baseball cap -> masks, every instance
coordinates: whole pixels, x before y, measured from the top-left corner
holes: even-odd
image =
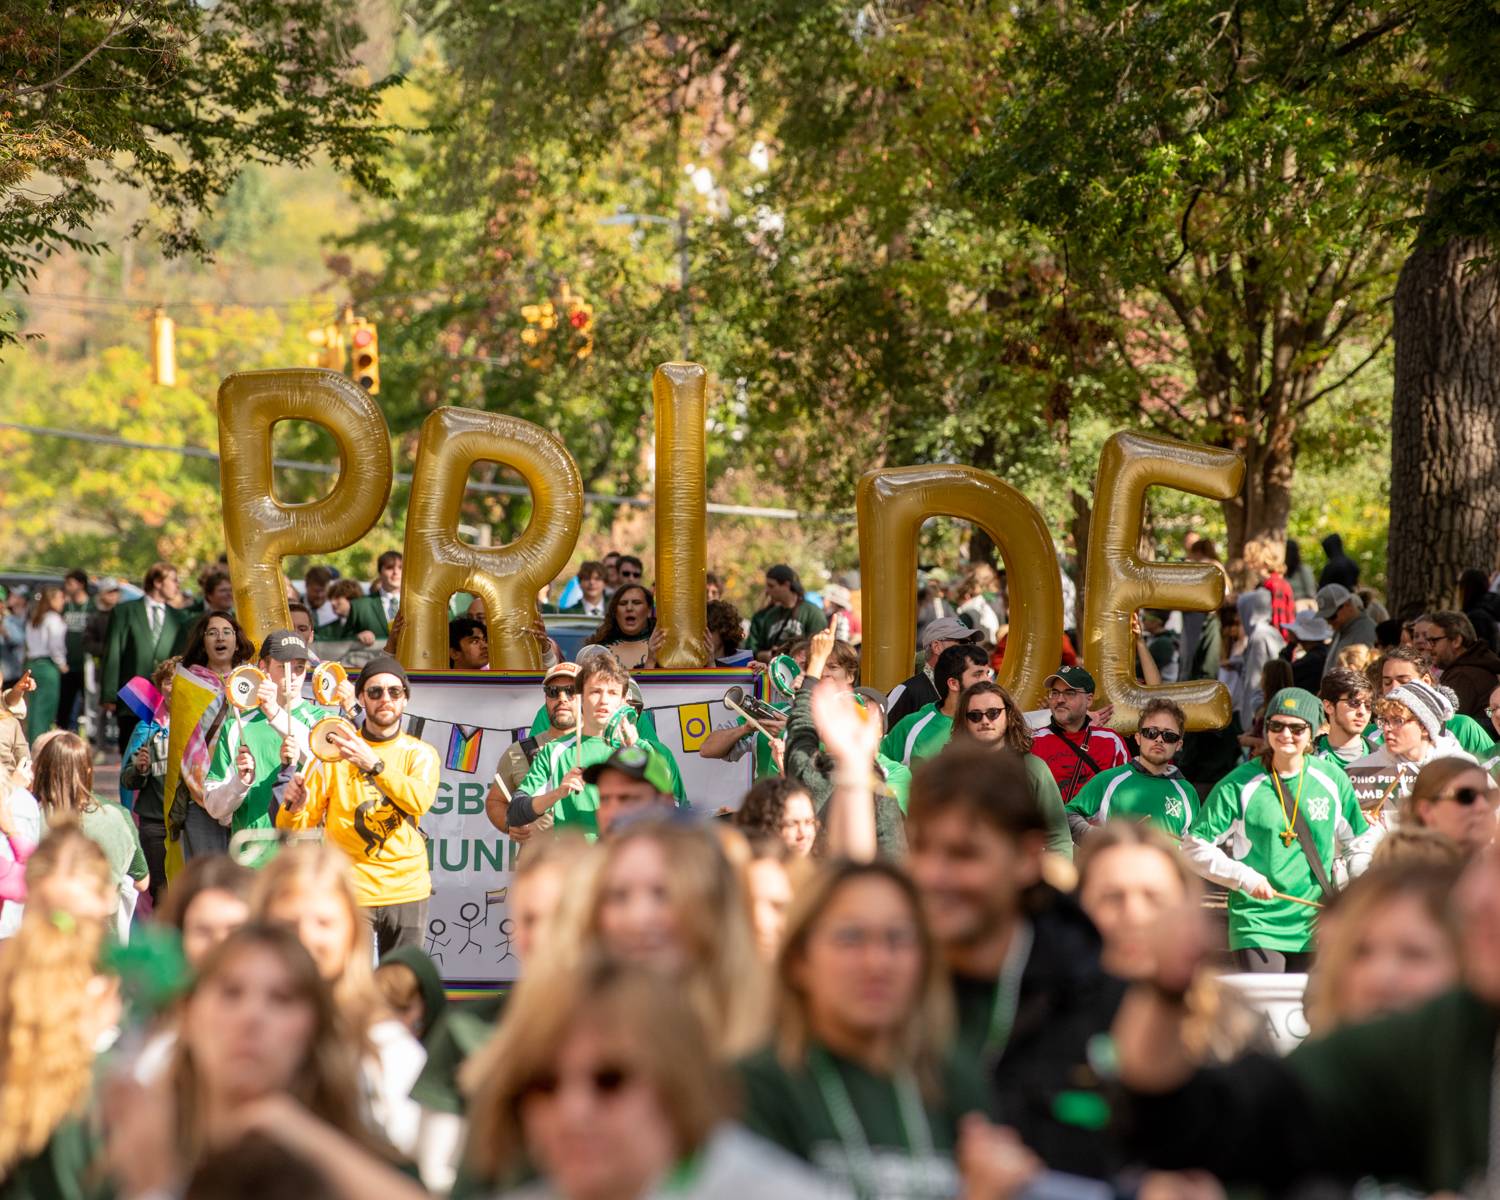
[[[835,583],[830,583],[823,590],[824,599],[842,608],[849,608],[852,598],[848,587]]]
[[[1083,666],[1064,666],[1044,680],[1044,687],[1050,687],[1054,681],[1058,681],[1076,690],[1090,694],[1096,693],[1096,684],[1092,676]]]
[[[308,660],[310,656],[309,649],[305,641],[293,631],[283,629],[271,632],[262,641],[259,658],[283,662],[299,660]]]
[[[975,640],[981,636],[980,632],[970,627],[956,617],[937,617],[922,628],[921,636],[921,646],[924,650],[936,641],[943,640],[959,642],[967,642]]]
[[[576,682],[580,667],[574,662],[559,662],[549,669],[543,679],[544,684],[551,682],[556,678],[565,677]]]
[[[594,785],[605,770],[616,770],[635,781],[648,783],[663,795],[672,795],[672,777],[664,760],[648,746],[638,744],[616,749],[607,760],[589,767],[583,773],[584,782]]]
[[[1325,620],[1333,616],[1353,595],[1348,588],[1336,583],[1332,583],[1320,588],[1316,594],[1317,616]]]

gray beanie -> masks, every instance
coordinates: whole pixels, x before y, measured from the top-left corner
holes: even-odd
[[[1428,733],[1430,740],[1437,742],[1443,735],[1446,721],[1454,715],[1454,709],[1447,699],[1437,688],[1418,680],[1412,680],[1400,685],[1389,692],[1384,698],[1397,701],[1407,707]]]

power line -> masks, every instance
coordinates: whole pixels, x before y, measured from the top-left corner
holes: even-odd
[[[42,437],[49,437],[117,448],[174,454],[182,457],[219,462],[221,456],[209,448],[145,442],[112,435],[76,430],[66,430],[21,423],[0,421],[0,427]],[[851,518],[845,514],[803,513],[792,509],[710,503],[706,505],[708,512],[721,515],[772,520],[848,522]],[[273,457],[272,466],[281,469],[328,475],[337,474],[341,468],[332,464]],[[651,508],[654,502],[643,498],[613,496],[600,493],[584,492],[585,503],[616,507]],[[503,484],[466,481],[466,490],[503,495],[531,496],[531,489],[524,485]],[[413,475],[398,471],[393,478],[399,483],[410,483]]]

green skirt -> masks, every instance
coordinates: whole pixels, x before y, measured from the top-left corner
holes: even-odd
[[[27,695],[27,710],[26,725],[28,741],[33,741],[55,725],[60,701],[61,674],[56,664],[49,658],[30,659],[26,664],[26,669],[30,671],[36,684],[36,689]]]

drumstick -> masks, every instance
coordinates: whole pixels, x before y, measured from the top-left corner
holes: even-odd
[[[1293,896],[1283,893],[1273,891],[1273,898],[1308,907],[1319,909],[1323,907],[1321,903]]]

